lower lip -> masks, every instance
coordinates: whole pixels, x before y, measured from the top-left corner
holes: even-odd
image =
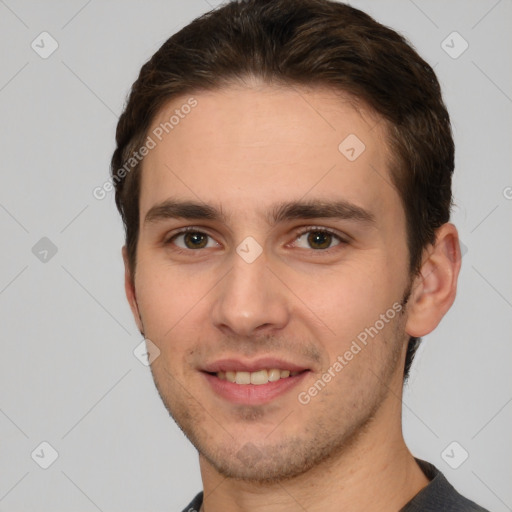
[[[219,395],[223,398],[233,403],[251,405],[257,405],[267,403],[289,391],[303,381],[306,375],[310,371],[304,371],[296,375],[259,385],[251,384],[238,384],[220,379],[215,375],[203,372],[204,375],[215,393]]]

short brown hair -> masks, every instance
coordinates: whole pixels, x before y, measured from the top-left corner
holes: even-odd
[[[140,163],[128,172],[119,172],[134,152],[143,145],[155,114],[172,98],[202,90],[213,90],[254,76],[265,83],[295,86],[321,86],[344,92],[373,109],[386,122],[389,147],[393,154],[393,161],[389,163],[391,178],[405,209],[411,276],[420,271],[423,248],[435,242],[435,230],[449,220],[452,201],[451,182],[454,166],[454,146],[448,113],[442,99],[440,87],[434,71],[399,34],[377,22],[364,12],[344,4],[328,0],[236,0],[201,16],[168,39],[143,67],[131,90],[126,106],[118,122],[116,134],[117,147],[111,160],[111,172],[115,187],[116,204],[124,222],[129,265],[133,278],[135,271],[139,221]],[[419,340],[410,337],[404,373],[406,379]]]

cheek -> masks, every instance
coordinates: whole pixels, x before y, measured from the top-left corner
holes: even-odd
[[[136,277],[136,286],[137,300],[142,317],[148,332],[148,338],[151,335],[157,339],[172,337],[174,333],[182,329],[193,316],[198,314],[198,304],[203,300],[209,288],[207,280],[197,276],[190,275],[177,267],[166,264],[155,263],[142,266],[138,269]]]
[[[390,270],[381,264],[373,263],[367,258],[364,263],[352,263],[332,269],[329,273],[321,272],[305,276],[296,282],[294,290],[303,303],[306,310],[312,311],[325,326],[327,330],[337,340],[342,341],[350,340],[367,327],[374,324],[387,309],[392,307],[395,302],[400,300],[400,283],[395,283],[389,275]]]

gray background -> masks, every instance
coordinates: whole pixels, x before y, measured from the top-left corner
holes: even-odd
[[[93,198],[92,190],[107,180],[109,160],[114,147],[114,130],[128,90],[142,65],[171,34],[216,3],[203,1],[28,1],[0,0],[0,119],[1,161],[0,220],[2,247],[0,254],[0,324],[2,333],[0,367],[0,511],[176,511],[185,506],[201,486],[196,453],[167,414],[156,393],[149,370],[132,353],[141,340],[124,297],[121,253],[123,233],[111,192],[103,201]],[[512,382],[510,378],[512,315],[511,243],[512,195],[511,155],[512,99],[512,0],[452,1],[373,1],[351,2],[404,34],[437,70],[452,118],[457,148],[454,221],[459,228],[465,251],[457,301],[438,329],[424,340],[404,396],[404,432],[412,453],[435,464],[460,491],[494,511],[512,510]],[[44,30],[60,45],[54,53],[43,59],[30,45],[34,41],[40,51],[52,49]],[[52,462],[52,449],[40,442],[47,441],[59,456],[46,470],[39,466]]]

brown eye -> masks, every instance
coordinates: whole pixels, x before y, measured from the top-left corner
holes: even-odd
[[[309,245],[314,249],[324,249],[328,248],[331,244],[333,237],[330,233],[323,232],[317,231],[319,232],[310,232],[307,238]]]
[[[296,246],[306,249],[321,250],[326,250],[338,245],[342,242],[341,238],[335,234],[325,230],[315,229],[317,230],[312,230],[306,231],[299,235],[296,240]]]
[[[184,242],[186,247],[190,249],[198,249],[206,247],[208,241],[208,237],[206,234],[198,232],[189,232],[184,235]]]
[[[191,230],[186,230],[173,236],[167,243],[175,245],[181,249],[193,250],[216,247],[218,245],[211,236],[203,232]]]

